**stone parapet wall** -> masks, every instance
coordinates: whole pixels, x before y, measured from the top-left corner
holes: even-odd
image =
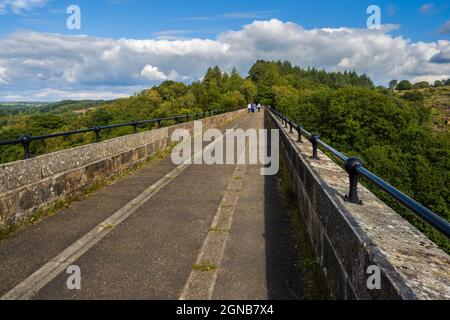
[[[0,229],[14,224],[28,217],[39,209],[44,208],[58,201],[81,194],[84,190],[94,182],[114,175],[139,164],[158,152],[164,150],[170,146],[172,132],[176,129],[185,128],[193,132],[194,121],[176,125],[125,136],[118,138],[65,150],[28,159],[0,165]],[[245,114],[246,110],[240,110],[202,119],[203,129],[214,128],[222,126],[227,122],[232,121]]]
[[[266,112],[266,127],[280,129],[280,152],[292,178],[299,208],[303,217],[320,263],[324,271],[332,297],[336,299],[450,299],[450,257],[367,189],[360,185],[358,193],[364,205],[351,204],[345,201],[344,197],[348,192],[349,183],[347,173],[338,165],[323,153],[319,151],[319,160],[311,160],[312,146],[304,137],[304,143],[297,143],[297,133],[289,133],[270,112]],[[373,267],[381,272],[381,289],[368,289],[367,282]]]

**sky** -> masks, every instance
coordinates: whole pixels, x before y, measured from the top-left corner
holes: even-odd
[[[287,60],[302,67],[314,67],[332,71],[354,70],[369,75],[377,85],[386,85],[392,79],[406,79],[416,82],[450,78],[450,1],[403,1],[327,0],[302,1],[295,0],[227,0],[192,1],[170,0],[92,0],[88,1],[42,0],[0,0],[0,101],[52,101],[66,99],[110,99],[127,96],[167,80],[182,81],[188,83],[201,79],[208,67],[216,65],[229,72],[235,66],[244,77],[256,59]],[[376,29],[368,28],[367,21],[372,14],[367,12],[369,5],[377,5],[381,11],[381,26]],[[66,22],[72,15],[66,9],[73,4],[80,8],[80,29],[69,29]]]

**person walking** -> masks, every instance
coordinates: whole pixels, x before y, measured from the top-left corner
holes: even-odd
[[[251,113],[252,105],[251,103],[248,103],[247,109],[248,107],[248,113]]]
[[[261,112],[261,109],[262,107],[260,103],[259,102],[257,106],[258,112]]]

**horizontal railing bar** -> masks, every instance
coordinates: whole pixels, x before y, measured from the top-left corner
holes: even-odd
[[[137,121],[138,126],[139,125],[144,124],[154,123],[158,122],[158,119],[151,119],[149,120],[143,120]]]
[[[95,130],[95,128],[90,128],[86,129],[83,129],[72,131],[56,133],[46,135],[36,136],[29,136],[30,140],[32,141],[39,140],[43,140],[49,138],[54,138],[58,137],[67,136],[84,133],[90,132],[94,132]],[[19,141],[20,142],[21,142],[20,138]]]
[[[31,142],[53,138],[62,137],[68,137],[72,135],[90,132],[95,132],[95,141],[96,143],[100,142],[101,138],[100,134],[102,130],[105,130],[129,126],[134,128],[134,132],[136,133],[139,126],[152,123],[157,123],[159,127],[163,127],[162,122],[165,121],[171,121],[175,120],[176,123],[183,119],[189,120],[192,119],[199,119],[228,112],[234,112],[242,108],[239,107],[228,110],[209,110],[194,114],[179,115],[170,117],[136,121],[109,125],[71,131],[61,132],[38,136],[24,135],[17,139],[15,139],[0,141],[0,146],[13,145],[21,144],[24,149],[24,159],[28,159],[31,157],[30,148]]]
[[[358,173],[376,185],[399,202],[435,228],[449,238],[450,238],[450,223],[435,213],[414,200],[394,187],[371,172],[362,166],[357,168]]]
[[[333,148],[319,139],[318,142],[321,146],[338,158],[345,163],[348,159],[349,158],[342,153]]]
[[[202,112],[195,114],[191,114],[181,115],[170,117],[153,119],[145,120],[141,120],[133,122],[116,124],[95,127],[77,130],[71,131],[61,132],[44,135],[34,136],[26,136],[32,141],[43,140],[45,139],[61,137],[66,137],[72,135],[90,132],[94,132],[100,130],[114,129],[115,128],[130,126],[138,126],[144,124],[154,123],[158,122],[175,120],[179,119],[192,118],[196,117],[223,113],[228,111],[226,110],[220,110],[216,111],[208,111]],[[22,144],[22,138],[0,141],[0,145]],[[231,109],[230,112],[234,111],[239,109]]]
[[[0,145],[7,145],[20,144],[21,142],[21,140],[19,139],[13,139],[15,140],[10,140],[0,141]]]
[[[312,136],[313,135],[304,129],[301,129],[302,133],[308,138],[311,138]]]
[[[344,162],[350,178],[350,191],[349,196],[346,197],[347,201],[355,203],[361,203],[357,195],[357,176],[360,175],[376,185],[381,189],[430,225],[450,239],[450,223],[432,211],[397,189],[376,175],[371,172],[363,166],[362,161],[356,158],[349,158],[345,155],[319,139],[316,138],[319,136],[311,134],[302,128],[300,130],[304,135],[313,140],[312,143],[316,143],[315,150],[317,149],[317,145],[321,146],[326,150],[330,152],[339,159]],[[283,122],[286,121],[293,123],[294,122],[281,113],[269,107],[269,110],[279,116]],[[313,156],[313,159],[317,160],[317,158]],[[297,128],[298,125],[294,123]]]
[[[91,129],[94,131],[99,129],[100,130],[104,130],[117,128],[130,126],[134,126],[136,124],[134,123],[126,123],[122,124],[115,124],[103,126],[99,126]]]
[[[186,118],[186,116],[180,116],[176,117],[169,117],[157,119],[157,121],[168,121],[184,118]]]

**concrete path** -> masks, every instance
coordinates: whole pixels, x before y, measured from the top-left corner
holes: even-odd
[[[175,166],[170,159],[157,161],[108,187],[33,226],[26,228],[13,237],[0,243],[0,298],[9,299],[302,299],[303,295],[298,257],[287,216],[282,207],[276,177],[260,176],[260,165],[203,165]],[[229,124],[226,128],[262,128],[264,124],[262,112]],[[77,265],[81,271],[81,290],[68,290],[66,283],[69,276],[66,272],[68,265]]]

